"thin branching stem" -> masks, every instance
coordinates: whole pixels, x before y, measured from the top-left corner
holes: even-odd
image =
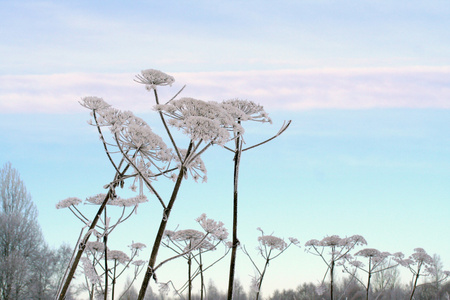
[[[98,131],[100,135],[100,138],[102,142],[107,156],[111,163],[114,167],[117,173],[120,173],[119,169],[114,162],[109,153],[109,151],[107,147],[107,145],[102,132],[99,124],[98,123],[98,122],[95,109],[93,111],[93,115],[96,125]]]
[[[86,244],[90,237],[105,207],[109,199],[113,196],[114,192],[112,188],[110,188],[101,205],[90,226],[88,231],[83,238],[79,245],[79,249],[78,250],[75,258],[73,262],[70,267],[70,272],[69,270],[68,275],[59,295],[58,300],[63,300],[64,299],[72,279],[73,279],[76,269],[83,253],[86,246]]]
[[[147,269],[142,283],[138,298],[138,300],[143,300],[150,280],[154,275],[154,271],[153,269],[156,263],[157,256],[161,243],[162,238],[168,221],[171,210],[174,204],[180,188],[184,175],[186,171],[183,163],[180,168],[178,176],[170,199],[166,209],[164,211],[163,216],[161,220],[160,226],[155,239]]]
[[[169,128],[166,122],[163,114],[162,111],[158,111],[159,114],[164,127],[175,150],[180,161],[180,162],[182,161],[182,157],[177,146]],[[156,104],[160,104],[159,101],[158,94],[156,90],[157,89],[154,89],[154,93]],[[183,88],[184,90],[184,87]]]
[[[279,136],[288,128],[291,123],[291,120],[290,120],[286,123],[285,121],[282,126],[278,132],[277,134],[270,138],[264,141],[249,147],[242,150],[242,151],[246,151],[264,144],[274,139]]]

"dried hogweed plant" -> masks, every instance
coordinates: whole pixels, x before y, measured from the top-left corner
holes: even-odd
[[[251,102],[234,100],[221,102],[204,101],[187,97],[176,99],[184,87],[179,90],[173,97],[164,103],[159,102],[158,87],[172,85],[175,79],[169,75],[155,69],[147,69],[137,75],[135,81],[144,85],[147,90],[153,93],[155,103],[154,107],[160,118],[170,143],[170,149],[161,137],[153,132],[146,122],[129,111],[123,111],[113,108],[100,97],[86,97],[79,103],[90,111],[92,118],[89,123],[97,129],[107,158],[111,164],[114,171],[111,181],[104,185],[105,193],[97,195],[94,202],[99,206],[96,214],[90,219],[75,207],[82,201],[76,198],[69,198],[59,203],[59,207],[68,207],[84,224],[87,229],[86,233],[81,234],[72,259],[58,293],[58,300],[64,298],[91,236],[95,235],[107,247],[108,233],[132,215],[123,214],[118,221],[112,226],[106,210],[107,204],[125,207],[134,207],[132,213],[140,202],[155,201],[160,204],[162,211],[161,221],[151,248],[151,252],[139,293],[138,299],[143,299],[151,277],[156,279],[157,257],[171,212],[177,198],[182,181],[190,176],[196,181],[200,179],[206,182],[206,168],[200,156],[213,145],[225,146],[229,141],[235,141],[236,149],[227,148],[240,157],[241,152],[258,146],[276,137],[286,129],[289,123],[283,126],[277,135],[259,144],[243,149],[241,136],[245,132],[240,122],[250,120],[266,122],[270,120],[261,107]],[[153,183],[160,177],[165,177],[174,181],[174,185],[169,197],[165,200]],[[189,138],[189,142],[184,147],[180,147],[171,131],[174,126]],[[120,189],[124,188],[125,182],[129,182],[131,189],[137,196],[124,200],[118,194]],[[239,158],[235,158],[235,199],[237,202],[237,171],[239,164]],[[233,245],[238,245],[235,220],[233,227]],[[108,252],[104,250],[104,260],[106,265],[108,261]],[[108,299],[108,289],[105,287],[103,299]]]
[[[382,252],[376,249],[372,248],[366,248],[355,253],[355,257],[348,253],[340,264],[349,275],[357,281],[363,286],[366,292],[366,300],[369,300],[369,295],[371,291],[371,282],[372,276],[378,273],[394,268],[396,268],[399,264],[395,262],[395,259],[402,256],[403,254],[399,252],[392,254],[388,252]],[[356,275],[357,271],[361,271],[367,275],[367,279],[366,284]],[[357,259],[357,257],[365,258],[367,261],[367,265],[362,262],[363,261]]]
[[[350,237],[341,238],[337,235],[331,235],[333,236],[328,236],[319,241],[315,239],[309,240],[305,245],[305,251],[314,255],[321,257],[327,267],[320,289],[323,290],[325,280],[329,271],[330,274],[330,299],[334,300],[334,286],[335,268],[338,262],[344,259],[349,253],[352,250],[357,246],[362,245],[367,245],[366,239],[359,235],[354,235]]]
[[[95,227],[90,232],[96,237],[97,241],[93,242],[87,242],[86,247],[87,251],[83,252],[88,256],[92,256],[91,260],[85,257],[81,257],[86,278],[90,279],[91,287],[86,283],[87,289],[91,298],[94,297],[94,291],[97,291],[96,295],[100,294],[105,298],[108,293],[110,278],[112,287],[112,297],[114,297],[115,285],[118,276],[116,276],[117,262],[113,256],[118,250],[110,251],[108,248],[108,237],[117,226],[127,220],[136,211],[139,204],[148,201],[144,195],[123,199],[117,196],[109,200]],[[90,226],[90,221],[77,206],[82,202],[80,198],[72,197],[60,201],[56,206],[56,209],[67,208],[86,226],[82,228],[76,248],[80,246],[81,239],[83,235],[84,228]],[[99,194],[85,199],[85,204],[92,205],[100,205],[106,196],[105,194]],[[113,223],[107,213],[107,206],[121,207],[121,211],[118,218]],[[95,279],[94,273],[99,276],[97,272],[91,272],[98,264],[103,269],[102,276],[103,281]],[[136,250],[142,249],[146,245],[138,243],[134,243],[131,247]],[[113,260],[114,266],[110,267],[115,271],[111,274],[108,260]],[[132,251],[132,258],[137,255],[137,251]],[[134,265],[140,267],[142,263],[133,262]],[[138,274],[136,269],[133,282]],[[87,265],[91,261],[92,266]],[[127,263],[127,267],[132,260]],[[123,264],[123,259],[119,261]]]
[[[85,277],[85,288],[88,292],[90,299],[100,298],[104,298],[105,294],[111,293],[111,299],[114,299],[117,280],[125,271],[131,267],[134,267],[133,278],[126,288],[128,290],[144,267],[145,261],[136,259],[140,250],[146,246],[141,243],[134,243],[129,246],[132,255],[128,256],[125,252],[118,250],[110,250],[104,246],[104,242],[87,242],[85,253],[81,260],[83,272]],[[107,261],[111,261],[112,264],[108,266]],[[111,285],[107,284],[109,278],[111,281]]]
[[[224,148],[230,151],[234,154],[234,164],[233,197],[233,221],[230,265],[229,274],[228,290],[227,299],[231,300],[233,295],[234,280],[237,249],[240,242],[237,236],[238,212],[238,193],[239,173],[241,158],[243,152],[257,147],[270,141],[282,134],[287,129],[291,122],[289,121],[284,123],[276,135],[266,140],[251,146],[244,147],[245,142],[244,137],[244,132],[240,131],[234,132],[234,149],[226,146]],[[272,121],[262,106],[251,101],[238,99],[232,99],[221,102],[221,105],[234,119],[237,126],[242,126],[242,123],[246,121],[254,121],[264,123],[272,123]]]
[[[273,260],[278,257],[288,249],[292,244],[299,246],[299,241],[293,237],[289,238],[289,244],[284,239],[277,237],[273,235],[265,235],[262,229],[258,227],[257,230],[261,232],[261,234],[258,238],[258,242],[259,244],[257,248],[258,254],[262,257],[264,261],[264,265],[262,269],[259,268],[246,249],[245,246],[242,246],[242,250],[248,257],[252,263],[257,273],[257,274],[252,280],[252,288],[256,294],[254,299],[258,300],[260,296],[260,293],[264,277],[266,273],[269,263]]]
[[[205,233],[194,229],[178,230],[174,231],[166,230],[164,236],[163,246],[172,250],[176,255],[164,261],[165,262],[180,257],[186,259],[188,266],[188,280],[179,288],[174,288],[176,294],[181,295],[187,288],[188,294],[188,299],[192,299],[192,292],[193,280],[200,275],[200,299],[205,299],[206,291],[204,275],[205,272],[228,254],[229,250],[227,239],[228,235],[228,231],[223,227],[223,223],[208,219],[204,213],[196,221],[202,226]],[[211,262],[205,264],[204,256],[207,252],[211,252],[216,250],[220,245],[224,246],[224,252]],[[198,266],[194,269],[194,263]]]
[[[415,248],[413,253],[406,259],[403,255],[397,256],[396,260],[400,265],[408,269],[412,273],[411,288],[410,300],[413,299],[418,283],[419,277],[424,276],[429,276],[435,273],[435,268],[433,258],[422,248]],[[444,271],[444,276],[439,280],[443,281],[446,280],[450,273],[449,271]]]

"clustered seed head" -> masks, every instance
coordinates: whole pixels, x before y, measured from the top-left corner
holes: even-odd
[[[80,199],[76,197],[70,197],[60,201],[56,204],[56,208],[58,209],[70,207],[70,206],[75,205],[73,206],[77,205],[82,202],[81,199]]]
[[[155,90],[157,86],[164,86],[168,85],[171,86],[175,80],[174,77],[171,76],[161,71],[153,69],[149,69],[145,70],[142,70],[140,75],[136,75],[136,77],[135,81],[142,84],[145,84],[145,86],[148,91]]]

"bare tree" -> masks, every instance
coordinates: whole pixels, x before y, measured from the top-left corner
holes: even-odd
[[[0,171],[0,282],[0,293],[2,299],[23,299],[28,298],[33,291],[31,283],[33,282],[32,271],[36,266],[35,262],[36,256],[42,249],[44,243],[40,228],[37,219],[37,211],[23,182],[20,178],[19,172],[11,166],[11,163],[6,163]]]

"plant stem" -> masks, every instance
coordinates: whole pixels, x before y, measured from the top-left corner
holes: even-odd
[[[242,140],[240,134],[236,139],[235,147],[234,168],[234,176],[233,199],[233,232],[232,249],[229,274],[228,293],[227,299],[231,300],[233,295],[234,281],[235,267],[236,261],[237,249],[239,242],[237,235],[238,208],[238,182],[240,161],[242,152]]]
[[[156,236],[155,241],[153,245],[152,251],[146,272],[141,287],[138,298],[138,300],[143,300],[150,280],[154,275],[153,267],[155,267],[157,255],[161,244],[162,239],[169,217],[170,213],[175,201],[182,181],[185,173],[185,169],[182,164],[171,197],[166,209],[164,210],[164,214],[161,220],[160,226]]]
[[[191,253],[189,253],[188,256],[188,289],[188,299],[191,300],[192,298],[192,286],[191,269],[192,260],[191,257]]]
[[[204,279],[203,268],[202,259],[201,250],[199,250],[199,260],[200,264],[199,265],[201,280],[201,293],[200,300],[203,300],[204,296],[204,290],[205,288],[204,283]]]
[[[105,208],[104,213],[104,217],[105,227],[104,238],[103,236],[105,251],[104,249],[105,254],[104,258],[105,268],[105,287],[104,300],[107,300],[108,290],[108,275],[109,277],[108,270],[108,266],[107,259],[108,261],[107,250],[107,234],[108,236],[107,229],[108,231],[107,222],[107,211]]]
[[[77,267],[86,246],[86,244],[102,213],[108,201],[113,194],[112,188],[110,188],[97,213],[95,217],[90,226],[88,231],[80,243],[78,251],[74,260],[71,266],[66,279],[59,295],[58,299],[63,300],[68,289],[72,279],[74,276]]]
[[[117,261],[115,258],[114,263],[114,269],[112,283],[112,298],[110,299],[114,300],[115,285],[116,281],[116,273]],[[106,288],[107,290],[107,285]]]
[[[259,298],[261,288],[263,279],[269,263],[270,259],[270,254],[269,254],[266,259],[266,262],[262,273],[261,274],[260,279],[258,285],[258,290],[256,296],[256,300],[260,299]]]
[[[370,283],[372,274],[372,257],[369,257],[369,265],[368,278],[366,292],[366,300],[370,300],[369,299]]]
[[[413,288],[410,296],[410,300],[414,299],[413,298],[419,277],[421,265],[419,264],[418,270],[416,274],[415,273],[415,278]]]

